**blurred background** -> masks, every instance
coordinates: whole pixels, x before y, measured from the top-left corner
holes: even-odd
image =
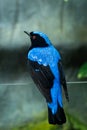
[[[48,0],[34,0],[36,1],[30,0],[0,0],[0,130],[44,130],[57,130],[55,129],[64,130],[87,130],[87,83],[71,84],[67,84],[69,93],[70,101],[68,104],[63,95],[64,108],[67,116],[67,123],[62,126],[53,126],[48,124],[47,117],[47,107],[45,101],[43,97],[37,89],[30,77],[27,66],[27,54],[29,49],[30,43],[30,39],[24,34],[24,30],[29,31],[27,32],[34,31],[41,31],[47,34],[50,39],[55,46],[59,51],[62,57],[63,62],[63,66],[65,71],[67,82],[76,81],[80,81],[82,82],[87,81],[87,0],[52,0],[54,1]]]

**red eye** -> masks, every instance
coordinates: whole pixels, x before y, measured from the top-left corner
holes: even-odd
[[[35,40],[36,38],[36,36],[32,36],[32,39]]]

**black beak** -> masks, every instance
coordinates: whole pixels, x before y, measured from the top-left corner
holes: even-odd
[[[31,35],[27,32],[25,30],[24,33],[25,33],[29,36]]]

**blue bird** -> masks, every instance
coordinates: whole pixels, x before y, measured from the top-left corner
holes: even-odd
[[[28,35],[29,35],[31,41],[31,45],[29,49],[28,56],[29,68],[31,76],[34,81],[36,85],[39,89],[45,98],[47,103],[48,109],[48,120],[50,124],[62,124],[66,122],[66,118],[63,107],[62,98],[62,90],[61,86],[63,86],[65,94],[67,100],[69,100],[67,89],[66,81],[65,76],[63,70],[61,59],[61,57],[59,53],[52,44],[47,35],[41,32],[36,31],[28,33],[29,32],[23,31]]]

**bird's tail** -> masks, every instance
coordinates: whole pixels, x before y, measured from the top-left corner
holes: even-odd
[[[65,114],[63,109],[59,104],[58,107],[56,114],[52,114],[52,112],[50,108],[48,106],[48,120],[50,124],[57,124],[61,125],[66,122],[66,119]]]

